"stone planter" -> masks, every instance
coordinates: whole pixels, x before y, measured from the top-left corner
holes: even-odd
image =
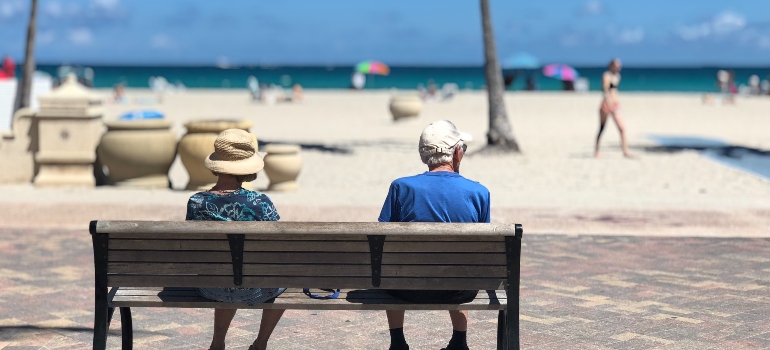
[[[179,142],[178,151],[179,156],[189,175],[189,181],[185,190],[198,191],[204,191],[210,189],[216,183],[217,179],[204,165],[204,159],[214,152],[214,142],[220,132],[229,129],[240,129],[248,131],[253,123],[247,120],[206,120],[204,121],[194,121],[186,123],[187,132]],[[243,187],[247,189],[251,189],[251,183],[244,183]],[[257,141],[255,136],[254,141],[256,149]]]
[[[109,171],[108,184],[117,186],[128,187],[155,188],[170,188],[168,172],[176,156],[177,138],[176,134],[170,130],[171,121],[163,119],[149,119],[147,120],[125,121],[114,121],[104,122],[108,129],[102,137],[97,149],[97,153],[101,162]]]
[[[264,157],[265,166],[264,170],[270,181],[268,188],[271,191],[289,191],[298,189],[298,185],[296,181],[301,169],[301,165],[300,146],[296,145],[278,144],[271,144],[264,147],[264,151],[268,154]]]
[[[417,117],[421,111],[423,103],[418,96],[404,95],[399,96],[393,96],[390,102],[390,110],[395,121],[397,121],[404,118]]]

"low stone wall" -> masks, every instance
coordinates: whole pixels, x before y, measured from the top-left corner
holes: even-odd
[[[36,112],[28,107],[17,111],[14,115],[11,129],[11,133],[2,134],[0,141],[0,184],[17,183],[31,183],[35,173],[34,154],[37,150],[37,129],[33,125]]]

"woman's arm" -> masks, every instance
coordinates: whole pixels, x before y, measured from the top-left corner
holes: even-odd
[[[604,72],[602,76],[602,86],[603,96],[606,102],[613,102],[611,96],[610,92],[611,78],[609,73],[608,72]]]
[[[605,72],[602,77],[602,87],[604,100],[608,103],[613,105],[617,103],[616,94],[611,93],[611,89],[610,87],[612,83],[614,78],[613,74],[609,72]]]

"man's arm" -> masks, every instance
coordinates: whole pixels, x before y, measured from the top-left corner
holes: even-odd
[[[484,202],[482,206],[482,214],[479,221],[482,223],[489,223],[491,218],[491,196],[489,192],[487,192]]]
[[[399,221],[398,219],[400,211],[398,202],[397,187],[393,182],[390,186],[388,194],[385,200],[378,219],[379,222],[395,222]]]

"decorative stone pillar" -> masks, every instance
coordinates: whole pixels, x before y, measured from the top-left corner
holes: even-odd
[[[95,186],[94,165],[96,158],[96,148],[103,130],[101,101],[86,88],[78,83],[74,74],[69,74],[61,86],[50,94],[40,98],[40,110],[36,117],[38,136],[38,151],[34,159],[39,170],[33,181],[35,186],[82,186],[91,187]]]

